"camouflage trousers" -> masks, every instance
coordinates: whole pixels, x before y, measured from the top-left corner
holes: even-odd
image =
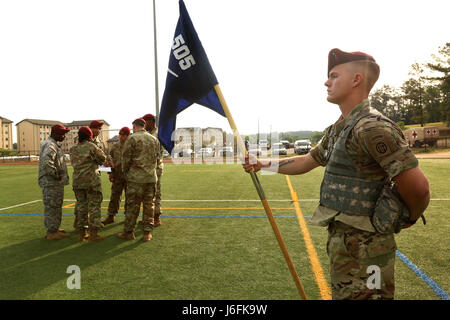
[[[49,233],[57,232],[61,224],[62,214],[62,208],[64,196],[64,186],[62,185],[60,186],[48,186],[42,188],[43,195],[44,213],[44,225],[46,229]]]
[[[124,231],[126,232],[130,232],[134,231],[137,219],[139,215],[140,207],[142,202],[143,208],[143,232],[150,232],[153,230],[154,216],[154,209],[155,183],[143,183],[127,182],[126,191]]]
[[[157,180],[155,189],[154,206],[154,211],[155,215],[160,215],[161,213],[161,178],[163,169],[161,168],[157,168],[156,170],[157,176]]]
[[[108,208],[108,215],[115,215],[117,214],[119,210],[123,192],[126,188],[126,181],[121,179],[122,180],[114,180],[111,187],[111,194],[109,203]]]
[[[73,189],[77,200],[76,207],[77,216],[78,220],[78,227],[83,228],[87,225],[92,229],[101,229],[101,205],[103,198],[101,189],[101,185],[96,187],[94,187],[83,189],[75,188]]]
[[[343,223],[336,221],[332,221],[328,227],[328,233],[327,252],[330,259],[330,264],[332,295],[333,300],[351,299],[358,300],[394,299],[395,282],[394,281],[394,268],[396,244],[393,234],[385,235],[377,233],[373,233],[357,229]]]

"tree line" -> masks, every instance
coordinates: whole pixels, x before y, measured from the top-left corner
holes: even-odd
[[[423,126],[427,123],[444,122],[450,127],[450,42],[446,42],[445,46],[439,47],[437,54],[432,54],[432,61],[421,63],[416,62],[412,65],[409,74],[410,78],[404,82],[400,88],[386,85],[374,91],[370,94],[369,98],[372,106],[381,112],[387,117],[401,125],[416,124]]]

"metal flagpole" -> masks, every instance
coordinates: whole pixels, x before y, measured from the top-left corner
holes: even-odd
[[[253,170],[250,174],[264,208],[267,216],[274,232],[280,247],[287,263],[292,276],[302,299],[307,300],[307,297],[305,292],[288,251],[275,220],[271,209],[266,198],[263,189],[256,174]],[[235,136],[238,144],[238,149],[242,150],[247,156],[247,152],[241,136],[238,131],[235,123],[229,110],[219,85],[215,85],[214,88],[217,95],[225,113]]]
[[[159,91],[158,76],[158,72],[157,51],[157,41],[156,20],[156,11],[155,0],[153,0],[153,15],[154,35],[154,58],[155,78],[155,98],[156,102],[155,106],[156,110],[155,116],[156,114],[156,127],[158,127],[159,117]]]

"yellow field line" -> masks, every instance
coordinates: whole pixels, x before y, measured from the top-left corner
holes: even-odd
[[[286,175],[287,184],[288,184],[293,202],[305,243],[312,268],[314,274],[315,280],[319,288],[320,293],[323,300],[332,300],[330,289],[324,275],[323,269],[319,260],[308,229],[304,218],[299,205],[297,192],[293,189],[292,185],[288,176]]]

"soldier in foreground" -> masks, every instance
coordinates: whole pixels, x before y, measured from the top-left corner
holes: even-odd
[[[73,188],[77,201],[78,215],[79,241],[86,239],[90,242],[96,242],[104,240],[103,236],[98,235],[98,231],[101,227],[101,205],[103,198],[102,193],[100,176],[98,174],[98,166],[105,162],[106,157],[102,150],[95,145],[92,141],[92,132],[89,127],[84,126],[79,129],[78,134],[79,141],[77,145],[73,146],[70,151],[71,162],[74,169],[73,174]],[[86,225],[89,225],[89,235],[87,234]]]
[[[42,142],[40,148],[38,181],[39,185],[42,189],[43,194],[44,214],[44,224],[47,231],[46,235],[46,239],[51,240],[58,240],[71,237],[63,229],[59,229],[61,224],[62,214],[62,208],[64,196],[64,186],[69,184],[69,180],[64,155],[58,143],[64,141],[65,134],[71,130],[60,124],[57,124],[51,127],[51,136]]]
[[[157,179],[155,193],[154,206],[155,204],[154,213],[154,227],[157,227],[161,225],[161,218],[160,220],[161,212],[161,179],[163,171],[163,157],[162,159],[163,148],[160,144],[160,151],[159,156],[157,160],[157,165],[156,169]],[[143,118],[146,122],[145,128],[147,132],[148,132],[152,135],[158,140],[158,130],[156,126],[155,116],[152,114],[146,114]]]
[[[78,227],[78,208],[76,204],[75,203],[74,210],[74,218],[73,227],[76,232],[79,232],[80,229]],[[78,134],[74,139],[74,144],[75,146],[78,142]]]
[[[130,134],[130,129],[127,127],[122,127],[119,132],[119,141],[113,144],[110,149],[109,154],[112,160],[113,166],[111,172],[109,175],[109,179],[112,184],[111,187],[111,192],[110,201],[108,207],[108,215],[106,219],[102,223],[103,226],[114,223],[115,216],[119,210],[123,191],[126,189],[126,181],[122,169],[122,155],[123,147],[126,141]]]
[[[89,127],[92,132],[92,143],[93,143],[98,147],[105,153],[106,149],[103,142],[99,138],[104,122],[96,120],[92,120],[89,126]]]
[[[134,231],[141,204],[143,204],[143,236],[142,240],[145,242],[151,240],[154,220],[154,200],[156,179],[156,169],[157,159],[159,155],[159,141],[145,130],[145,120],[140,118],[133,121],[133,134],[129,137],[125,143],[122,156],[122,166],[126,181],[126,203],[124,227],[124,232],[118,234],[118,237],[125,240],[135,239]]]
[[[89,127],[92,133],[92,137],[91,142],[93,143],[99,148],[106,154],[107,154],[107,148],[106,147],[104,143],[99,138],[104,122],[96,120],[94,120],[90,122]],[[78,226],[78,209],[77,205],[75,205],[74,212],[75,218],[73,226],[75,230],[75,231],[79,232],[80,230]],[[109,162],[107,161],[111,159],[107,155],[107,159],[103,165],[108,166],[110,166],[112,161]],[[101,173],[102,172],[98,171],[97,173],[100,177]],[[75,143],[77,143],[78,138],[77,136]]]
[[[359,52],[348,53],[334,48],[329,52],[327,80],[325,84],[328,93],[327,100],[339,106],[342,114],[336,122],[326,129],[324,138],[307,155],[277,160],[257,160],[253,158],[247,159],[243,166],[246,171],[265,169],[289,175],[303,174],[319,166],[326,166],[320,193],[320,202],[309,224],[328,227],[327,252],[329,256],[333,299],[393,299],[395,287],[394,278],[394,265],[396,245],[394,235],[404,228],[409,227],[419,219],[427,207],[430,199],[428,182],[422,171],[418,167],[418,161],[410,150],[399,126],[369,106],[368,96],[379,75],[379,67],[372,56]],[[374,266],[380,269],[380,287],[368,286],[368,268]]]
[[[112,161],[112,160],[109,154],[108,149],[104,142],[100,139],[100,135],[104,122],[98,120],[94,120],[90,123],[89,127],[91,130],[93,135],[92,140],[92,141],[97,147],[101,149],[106,156],[106,160],[104,164],[103,165],[107,167],[111,167]],[[99,171],[99,175],[101,174]]]

